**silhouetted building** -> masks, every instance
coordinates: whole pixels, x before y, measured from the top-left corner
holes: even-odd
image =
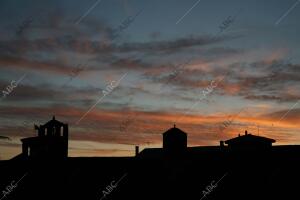
[[[179,129],[174,125],[174,127],[168,130],[164,133],[163,134],[163,150],[168,153],[177,153],[184,152],[187,148],[187,134],[181,130]]]
[[[35,129],[38,133],[38,137],[33,137],[21,139],[22,143],[22,155],[26,157],[33,158],[66,158],[68,155],[68,125],[58,121],[53,116],[53,119],[43,125],[39,126],[35,125]]]
[[[268,138],[249,134],[245,130],[245,135],[241,136],[239,135],[238,137],[230,139],[224,142],[227,144],[229,149],[238,150],[244,150],[242,149],[251,150],[256,150],[271,149],[273,143],[277,142],[273,139]],[[222,142],[221,140],[221,144],[222,146]]]

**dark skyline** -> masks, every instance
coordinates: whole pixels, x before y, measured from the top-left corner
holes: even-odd
[[[251,133],[276,139],[278,144],[300,144],[299,129],[299,54],[299,1],[294,0],[282,1],[278,0],[264,1],[237,0],[221,1],[215,0],[159,1],[133,0],[65,1],[26,1],[0,1],[0,86],[1,90],[0,113],[0,136],[8,137],[12,140],[0,140],[0,159],[9,159],[20,153],[20,138],[34,136],[33,125],[46,123],[50,116],[55,116],[70,125],[70,136],[69,152],[70,156],[105,156],[134,155],[134,145],[153,147],[161,146],[161,134],[176,122],[177,126],[189,134],[188,146],[201,145],[218,145],[218,141],[229,139],[247,129]]]

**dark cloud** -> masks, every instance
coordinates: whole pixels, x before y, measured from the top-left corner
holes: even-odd
[[[283,121],[293,124],[295,123],[298,124],[300,119],[300,108],[292,108],[292,105],[290,108],[278,111],[277,111],[260,116],[261,118],[265,118],[272,119],[274,123],[280,121],[278,120]],[[293,105],[298,101],[294,101],[296,102],[292,103]]]
[[[251,72],[257,72],[255,73],[249,73],[245,75],[241,76],[237,76],[233,77],[238,83],[240,87],[239,95],[243,96],[247,99],[255,100],[271,100],[283,102],[288,102],[297,100],[300,96],[299,94],[290,94],[286,92],[286,88],[296,85],[300,80],[299,65],[290,63],[283,60],[275,60],[270,63],[262,62],[256,62],[248,65],[249,69],[255,69]]]
[[[20,55],[22,53],[40,51],[54,52],[59,50],[63,50],[73,52],[85,54],[106,54],[117,53],[140,52],[171,52],[175,53],[177,51],[187,49],[185,48],[197,47],[215,44],[239,38],[241,36],[224,36],[216,38],[216,37],[208,35],[198,36],[191,36],[183,38],[175,39],[167,41],[162,41],[136,42],[116,44],[111,43],[109,37],[108,39],[103,36],[99,35],[99,39],[95,40],[87,39],[91,37],[76,36],[69,34],[64,33],[59,35],[55,34],[47,37],[30,40],[28,39],[4,41],[0,41],[0,48],[4,50],[4,52],[10,52],[10,54],[16,54]],[[104,29],[107,30],[108,28]]]

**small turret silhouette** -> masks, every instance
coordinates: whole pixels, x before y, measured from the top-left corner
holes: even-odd
[[[21,139],[22,143],[22,152],[23,156],[33,158],[44,158],[48,157],[55,158],[64,158],[68,156],[68,124],[65,124],[56,120],[54,115],[52,120],[43,125],[34,125],[34,129],[38,131],[38,136],[34,137],[27,138]]]

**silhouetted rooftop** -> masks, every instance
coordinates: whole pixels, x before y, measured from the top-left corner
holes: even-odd
[[[237,137],[230,139],[226,141],[225,140],[225,144],[232,144],[242,142],[267,142],[274,143],[277,141],[275,140],[270,138],[259,136],[254,135],[250,134],[247,134],[247,131],[246,134],[241,136],[240,135]]]

